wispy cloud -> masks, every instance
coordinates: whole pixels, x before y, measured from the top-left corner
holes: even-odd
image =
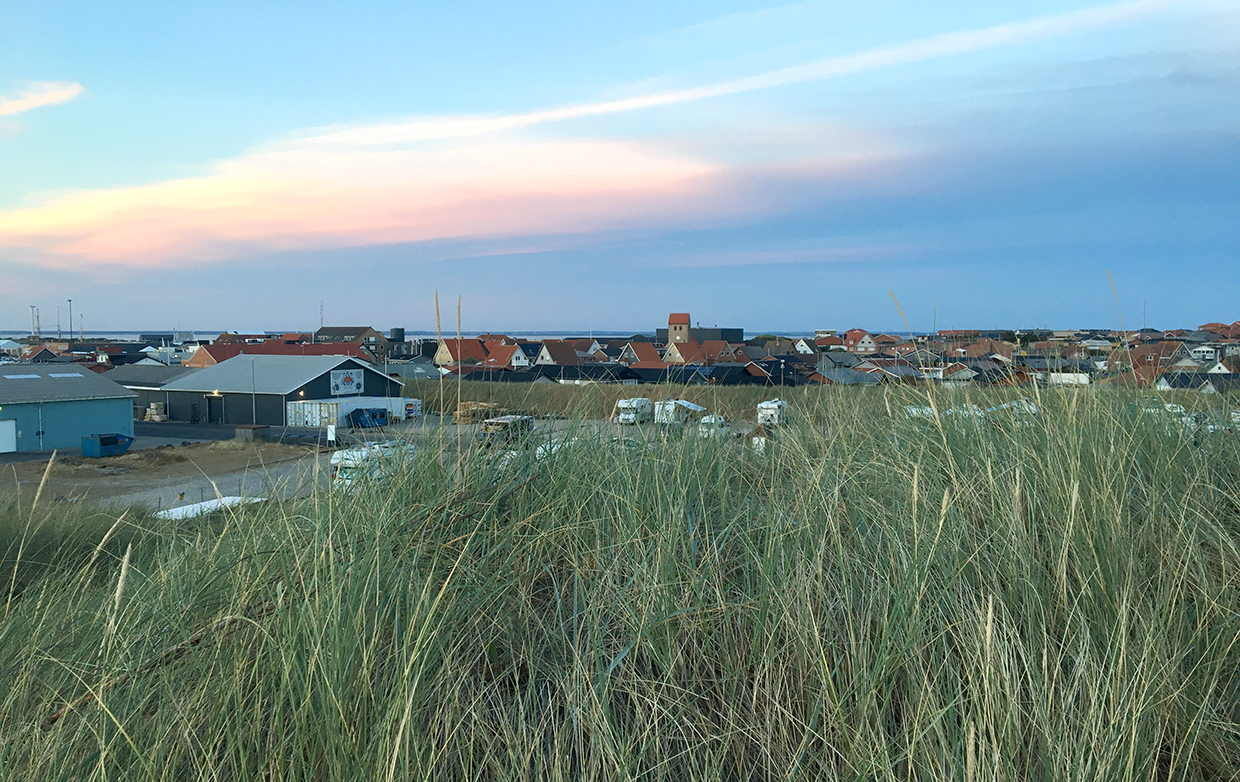
[[[113,262],[149,266],[189,259],[224,259],[260,251],[353,246],[475,237],[526,237],[613,230],[755,213],[764,208],[752,195],[727,191],[727,166],[698,154],[676,153],[647,144],[611,139],[549,139],[512,131],[564,120],[645,109],[833,77],[1092,30],[1187,4],[1170,0],[1140,0],[979,29],[950,33],[713,84],[622,99],[495,117],[430,117],[395,123],[313,131],[212,165],[206,175],[137,186],[54,195],[42,204],[0,213],[0,247],[21,248],[45,255],[50,266]],[[859,165],[871,172],[874,162],[895,157],[895,151],[840,143],[806,143],[798,153],[797,167]],[[18,97],[0,101],[0,116],[69,99],[82,90],[77,84],[42,84]],[[1195,5],[1213,0],[1186,0]]]
[[[971,30],[952,32],[771,71],[742,78],[676,90],[661,91],[632,97],[501,116],[470,116],[414,119],[407,122],[368,125],[332,130],[308,137],[305,141],[312,144],[380,145],[466,137],[581,118],[635,111],[862,73],[892,66],[1022,44],[1084,32],[1137,19],[1178,7],[1201,5],[1197,0],[1136,0]]]
[[[83,87],[79,84],[71,82],[34,82],[13,97],[0,96],[0,117],[11,116],[38,108],[67,102],[82,93]]]

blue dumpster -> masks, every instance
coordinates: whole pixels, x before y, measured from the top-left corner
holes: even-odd
[[[381,408],[360,408],[349,412],[346,418],[350,426],[357,428],[366,428],[386,426],[388,422],[388,410]]]
[[[122,434],[114,433],[112,434],[98,434],[81,437],[83,456],[87,458],[100,458],[125,454],[135,438]]]

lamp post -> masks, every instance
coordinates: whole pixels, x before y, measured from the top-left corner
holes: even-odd
[[[256,425],[256,394],[255,371],[255,363],[256,359],[252,357],[251,362],[252,398],[252,425]]]

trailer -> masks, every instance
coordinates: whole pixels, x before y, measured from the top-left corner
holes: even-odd
[[[650,398],[630,398],[617,400],[612,420],[617,423],[624,425],[635,425],[653,420],[653,410]]]
[[[670,399],[668,400],[661,400],[655,404],[654,422],[661,425],[684,425],[688,423],[692,413],[704,412],[706,408],[682,399]]]
[[[757,405],[757,423],[761,426],[778,426],[787,422],[788,416],[788,407],[785,401],[776,398],[762,402]]]

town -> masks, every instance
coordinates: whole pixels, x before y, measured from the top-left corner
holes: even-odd
[[[1240,390],[1240,321],[1206,323],[1192,329],[1019,331],[943,330],[930,334],[873,333],[859,328],[816,331],[814,337],[746,336],[743,329],[693,326],[690,313],[671,313],[665,327],[622,338],[524,339],[503,334],[407,339],[403,329],[325,326],[312,333],[224,333],[207,342],[187,333],[145,334],[129,342],[75,338],[51,340],[38,335],[0,342],[0,454],[76,447],[82,437],[103,432],[133,435],[133,421],[288,427],[326,427],[328,418],[307,413],[318,403],[335,402],[331,425],[357,423],[356,411],[382,409],[394,418],[404,418],[406,381],[438,379],[500,383],[619,384],[673,384],[685,386],[862,386],[925,383],[957,388],[1040,384],[1050,386],[1112,385],[1218,394]]]

